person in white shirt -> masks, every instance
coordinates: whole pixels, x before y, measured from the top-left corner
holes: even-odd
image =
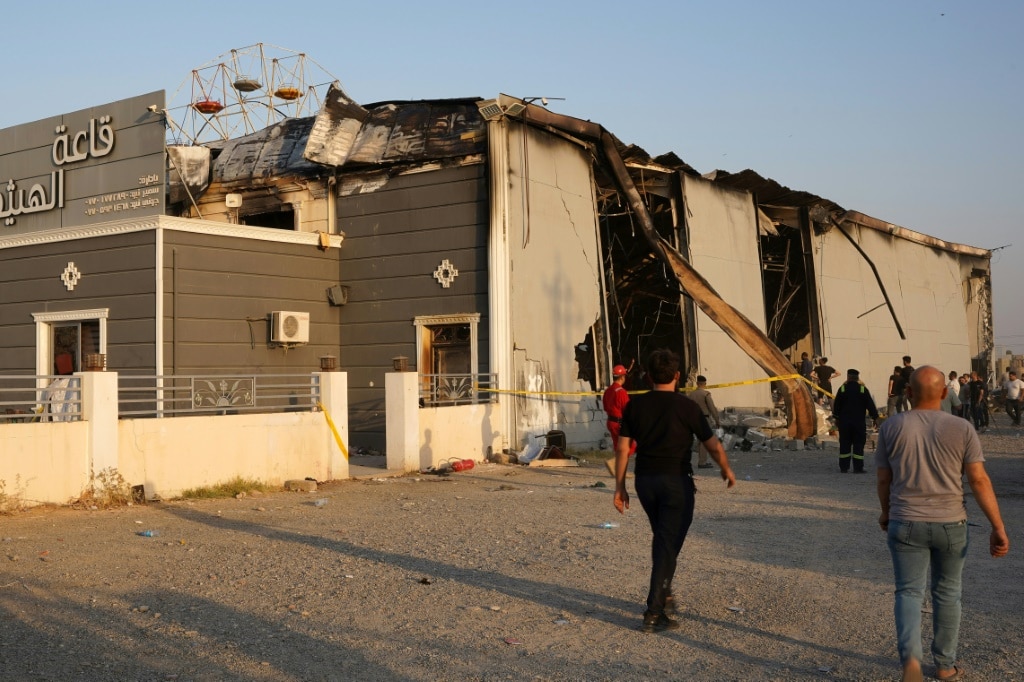
[[[962,404],[959,397],[961,386],[958,374],[955,370],[949,373],[946,386],[949,393],[956,398],[955,402],[951,397],[948,401],[951,406],[951,413],[960,416],[962,413]]]
[[[1004,383],[1006,413],[1011,419],[1013,425],[1020,426],[1021,422],[1022,394],[1022,390],[1024,390],[1024,381],[1020,380],[1015,371],[1009,371],[1009,379]]]

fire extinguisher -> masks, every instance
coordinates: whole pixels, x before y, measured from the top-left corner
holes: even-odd
[[[471,459],[456,459],[454,458],[449,460],[450,466],[452,470],[457,472],[472,469],[476,463]]]

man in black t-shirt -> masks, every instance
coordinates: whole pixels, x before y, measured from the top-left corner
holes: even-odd
[[[827,364],[829,358],[823,357],[819,359],[819,364],[813,369],[817,380],[817,384],[821,389],[829,394],[833,392],[831,379],[839,375],[835,369]],[[830,396],[823,393],[818,393],[819,403],[825,404],[826,400],[830,399]]]
[[[971,372],[970,391],[970,398],[972,409],[973,422],[976,430],[981,430],[988,426],[988,417],[986,404],[987,396],[987,385],[978,372]]]
[[[647,364],[647,372],[653,383],[653,390],[633,397],[624,409],[619,439],[616,449],[614,506],[622,514],[630,506],[625,481],[631,443],[637,442],[634,479],[637,494],[652,528],[652,564],[649,590],[642,628],[645,632],[657,632],[678,627],[678,622],[669,618],[667,614],[675,609],[671,588],[678,557],[693,517],[695,490],[690,450],[695,436],[701,441],[720,468],[722,478],[731,488],[736,482],[721,442],[715,437],[707,420],[696,403],[676,390],[679,374],[679,357],[668,349],[652,352]]]
[[[915,368],[911,364],[912,358],[908,355],[902,357],[903,366],[900,371],[903,382],[903,390],[901,395],[901,399],[897,403],[897,412],[909,411],[911,407],[906,388],[910,386],[910,380]]]

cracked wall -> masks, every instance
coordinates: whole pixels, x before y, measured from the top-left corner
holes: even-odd
[[[516,440],[520,446],[551,429],[566,431],[568,440],[580,447],[594,447],[603,437],[603,417],[597,397],[578,395],[592,391],[590,382],[582,376],[576,358],[580,341],[585,338],[600,315],[602,288],[591,160],[586,148],[547,133],[513,124],[509,130],[508,170],[510,185],[508,242],[511,265],[511,326],[516,389],[531,394],[516,397]]]

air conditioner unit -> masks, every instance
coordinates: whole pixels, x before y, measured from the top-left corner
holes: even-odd
[[[310,316],[308,312],[274,311],[271,315],[271,341],[277,343],[309,343],[309,332]]]

